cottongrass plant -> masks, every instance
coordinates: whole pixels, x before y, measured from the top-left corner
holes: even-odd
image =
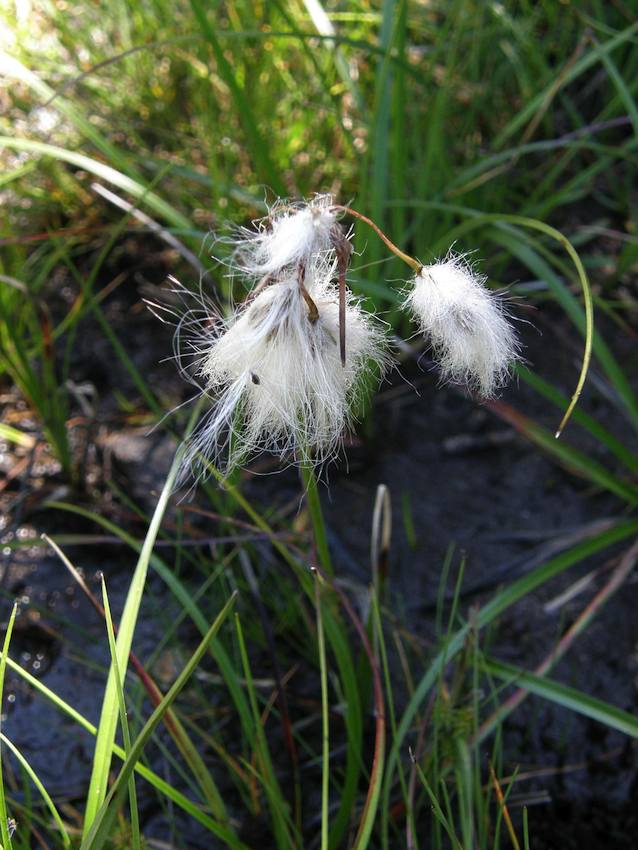
[[[278,202],[253,228],[240,228],[229,261],[230,273],[246,280],[250,292],[227,319],[204,303],[204,309],[181,320],[178,347],[184,345],[193,365],[191,375],[213,403],[189,442],[186,463],[197,474],[205,474],[210,462],[226,473],[255,453],[264,450],[295,461],[322,463],[337,452],[365,389],[383,376],[392,361],[389,337],[381,320],[366,310],[345,285],[352,249],[349,234],[339,220],[346,214],[369,223],[390,250],[409,265],[414,273],[403,304],[429,341],[443,380],[461,383],[485,397],[491,397],[506,381],[512,363],[518,358],[519,344],[500,297],[489,291],[465,258],[450,254],[444,261],[426,267],[396,247],[371,220],[351,208],[336,204],[331,195],[319,195],[305,203]]]

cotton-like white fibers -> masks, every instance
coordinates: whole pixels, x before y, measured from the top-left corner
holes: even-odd
[[[196,467],[198,455],[211,459],[228,470],[255,451],[312,455],[318,463],[333,454],[339,444],[346,426],[351,422],[353,405],[364,384],[363,378],[375,363],[383,369],[388,359],[382,326],[349,295],[346,310],[348,342],[345,368],[341,363],[339,345],[338,294],[334,281],[335,263],[319,256],[306,269],[304,283],[318,309],[318,318],[312,322],[296,273],[290,272],[262,290],[230,319],[223,331],[215,336],[201,362],[200,376],[215,404],[191,443],[190,460]]]
[[[417,271],[404,303],[429,339],[444,380],[463,383],[485,396],[492,396],[508,377],[511,363],[519,358],[519,344],[501,297],[490,292],[463,257],[449,255],[444,261],[425,267],[396,247],[367,217],[336,203],[331,195],[318,195],[307,203],[278,202],[255,228],[240,228],[228,266],[253,286],[246,300],[226,320],[202,298],[200,307],[179,320],[175,353],[187,376],[198,383],[212,404],[188,444],[187,463],[194,471],[205,474],[209,461],[226,473],[256,452],[266,451],[296,460],[312,458],[318,465],[335,453],[357,407],[357,396],[372,383],[365,378],[369,371],[380,377],[391,361],[384,328],[375,316],[364,311],[344,283],[352,249],[348,235],[338,222],[338,213],[353,215],[374,227],[387,247]]]
[[[307,204],[298,205],[282,202],[272,208],[268,217],[260,221],[257,230],[241,229],[232,263],[243,274],[253,277],[278,274],[284,267],[310,262],[312,255],[327,251],[331,248],[333,234],[338,226],[336,214],[332,208],[335,200],[329,195],[318,195]]]
[[[415,278],[405,302],[424,335],[429,339],[444,380],[465,384],[485,397],[491,397],[507,380],[511,363],[519,358],[519,342],[505,310],[502,298],[484,287],[485,278],[478,277],[464,258],[450,255],[444,261],[422,268]]]

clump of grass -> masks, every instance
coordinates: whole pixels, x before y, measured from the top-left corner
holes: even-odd
[[[221,629],[222,615],[140,733],[138,720],[131,724],[130,744],[121,749],[110,740],[114,755],[124,760],[124,767],[104,803],[86,823],[83,847],[99,848],[116,827],[111,818],[124,799],[133,770],[157,792],[207,828],[216,839],[231,847],[245,847],[236,822],[267,807],[266,822],[278,847],[292,848],[315,834],[315,806],[309,804],[318,780],[309,769],[316,752],[323,776],[322,835],[337,843],[351,827],[359,833],[354,847],[385,846],[386,841],[416,847],[430,834],[435,847],[499,846],[498,832],[507,821],[507,792],[517,779],[506,782],[503,801],[498,793],[505,770],[499,727],[515,705],[495,683],[498,679],[523,687],[517,701],[530,691],[630,735],[638,736],[638,721],[626,712],[549,679],[550,664],[533,674],[496,661],[483,646],[484,631],[516,603],[589,555],[638,534],[637,521],[628,521],[582,542],[495,594],[466,621],[461,610],[462,571],[458,574],[447,613],[440,609],[439,649],[427,657],[403,644],[405,681],[410,682],[406,704],[389,645],[404,642],[391,611],[379,602],[377,585],[371,586],[369,634],[345,592],[323,571],[314,579],[298,556],[232,487],[228,495],[246,510],[251,522],[271,536],[272,543],[289,569],[273,593],[272,581],[257,585],[253,576],[239,597],[242,611],[234,629]],[[211,685],[199,685],[182,708],[172,709],[200,746],[216,754],[217,765],[209,764],[214,776],[227,772],[243,804],[228,821],[222,812],[212,815],[138,761],[149,731],[162,717],[168,725],[168,704],[205,652],[219,665],[222,680],[234,709],[228,720],[198,721],[196,705],[208,699]],[[267,695],[257,683],[248,648],[270,644],[264,625],[273,617],[282,617],[285,604],[287,625],[272,646],[285,664],[293,659],[318,671],[312,688],[320,706],[302,725],[295,721],[301,706],[281,703],[282,692]],[[193,593],[148,546],[141,553],[184,606],[184,614],[206,633],[204,599],[213,607],[225,583],[223,570],[213,570],[215,594],[211,595],[209,556],[202,560],[202,593]],[[625,580],[637,557],[634,543],[619,569],[550,658],[555,663]],[[7,657],[6,645],[2,662],[84,728],[98,735],[98,730],[69,705]],[[276,752],[279,725],[288,732],[301,772],[289,774]],[[110,692],[107,716],[122,716],[123,703],[136,701],[129,686]],[[252,591],[261,593],[260,617],[250,620]],[[333,753],[325,742],[345,739],[349,744],[344,754]],[[184,751],[184,767],[197,785],[198,768]],[[229,551],[230,559],[253,560],[249,547]],[[93,520],[137,544],[97,514]],[[295,776],[299,792],[287,793],[287,776]],[[494,766],[494,778],[486,769],[484,745]],[[311,514],[317,531],[323,520],[315,507]],[[524,825],[511,825],[523,845]],[[371,692],[365,671],[370,666],[375,684]],[[342,801],[346,793],[347,805],[333,808],[332,801]],[[342,719],[334,709],[344,698]],[[137,593],[138,576],[130,589]]]

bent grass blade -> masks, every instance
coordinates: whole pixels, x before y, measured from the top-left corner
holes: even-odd
[[[582,291],[585,315],[585,325],[584,329],[585,343],[580,371],[576,387],[554,437],[559,437],[568,422],[581,394],[585,382],[591,359],[594,331],[593,302],[589,280],[580,256],[570,241],[562,232],[542,221],[524,216],[501,214],[486,214],[478,213],[473,217],[467,220],[455,230],[456,236],[481,226],[487,223],[511,225],[539,231],[559,243],[566,251],[575,267]]]
[[[86,171],[115,186],[141,201],[176,228],[188,231],[192,230],[192,223],[172,206],[153,192],[149,192],[142,184],[123,173],[88,156],[53,145],[33,140],[0,136],[0,148],[6,147],[21,151],[34,153],[50,157],[77,167]]]
[[[65,848],[70,848],[71,842],[67,830],[61,817],[45,787],[32,767],[22,753],[4,734],[0,733],[0,740],[5,746],[9,748],[15,757],[26,772],[38,791],[49,811],[60,833],[61,839]]]

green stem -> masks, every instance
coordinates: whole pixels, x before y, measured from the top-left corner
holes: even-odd
[[[315,594],[317,633],[320,673],[322,716],[322,781],[321,804],[321,850],[328,850],[329,828],[329,716],[327,672],[325,641],[322,617],[322,608],[320,586],[320,577],[315,570]]]
[[[322,568],[328,575],[333,575],[333,568],[329,549],[326,526],[321,505],[318,489],[318,483],[312,462],[308,456],[304,456],[300,467],[302,479],[305,487],[305,496],[312,523],[318,561]]]

